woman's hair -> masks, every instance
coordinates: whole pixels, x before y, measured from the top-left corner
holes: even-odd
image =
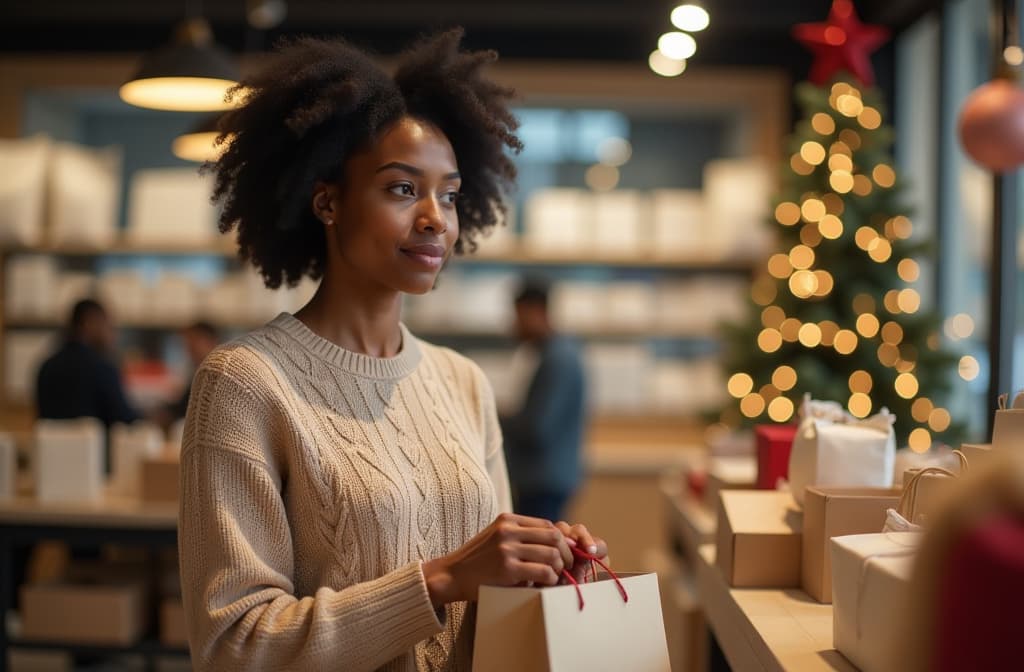
[[[505,148],[518,153],[523,145],[514,133],[519,124],[507,106],[513,92],[485,78],[481,70],[498,57],[494,51],[463,52],[458,48],[464,32],[458,27],[424,39],[400,55],[394,77],[386,73],[366,52],[342,40],[303,38],[281,42],[265,67],[236,86],[229,95],[242,103],[224,115],[219,128],[225,149],[220,158],[204,167],[215,174],[214,199],[223,203],[219,227],[224,234],[236,227],[240,256],[256,265],[269,288],[296,284],[303,276],[322,277],[326,262],[326,240],[322,223],[314,216],[310,203],[316,182],[339,182],[348,157],[365,147],[402,117],[411,116],[436,125],[451,143],[462,178],[461,193],[456,205],[461,229],[455,252],[476,249],[475,237],[498,223],[505,211],[504,196],[511,189],[517,172]]]

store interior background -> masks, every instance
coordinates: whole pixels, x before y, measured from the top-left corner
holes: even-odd
[[[572,506],[574,516],[608,538],[616,565],[652,571],[672,563],[659,485],[679,467],[704,458],[717,410],[728,401],[720,355],[719,321],[745,316],[752,279],[772,250],[770,211],[788,134],[797,118],[792,86],[806,76],[812,56],[790,36],[793,24],[823,20],[831,4],[825,0],[706,0],[712,24],[697,35],[698,51],[678,77],[659,77],[646,63],[675,3],[653,0],[288,2],[283,23],[265,31],[247,25],[245,0],[194,1],[40,0],[7,6],[0,22],[0,137],[41,135],[94,148],[118,146],[116,243],[81,241],[0,248],[3,408],[0,423],[27,456],[32,430],[31,386],[39,360],[55,345],[71,302],[84,290],[107,298],[120,327],[120,350],[130,392],[141,407],[174,397],[190,371],[176,329],[200,318],[210,319],[231,337],[301,304],[311,286],[271,295],[234,258],[228,241],[215,238],[214,211],[200,201],[170,212],[157,201],[144,202],[145,178],[154,169],[197,167],[172,155],[171,142],[202,119],[203,114],[141,110],[121,102],[116,93],[144,53],[165,43],[186,12],[202,12],[217,41],[239,58],[244,72],[283,34],[339,35],[387,56],[425,30],[457,24],[465,27],[467,47],[497,49],[503,58],[493,73],[516,90],[526,150],[517,160],[521,177],[508,228],[483,242],[479,255],[452,262],[434,294],[407,301],[405,320],[415,334],[469,354],[487,370],[500,396],[512,388],[512,293],[518,278],[540,274],[554,282],[553,311],[560,328],[581,338],[591,386],[592,418],[587,444],[587,480]],[[990,371],[991,332],[1009,334],[1008,352],[1015,352],[1016,324],[991,325],[989,320],[992,176],[968,160],[956,140],[956,116],[967,94],[990,77],[989,1],[864,0],[855,4],[863,21],[888,26],[894,35],[871,59],[896,133],[896,170],[909,181],[916,237],[933,243],[917,288],[946,321],[942,338],[958,355],[977,363],[955,379],[950,411],[968,425],[965,441],[987,441],[993,375],[1008,389],[1024,386],[1024,365],[1015,358]],[[553,227],[546,221],[545,197],[596,219],[594,228]],[[687,219],[672,213],[681,189],[704,204]],[[48,278],[49,295],[35,297],[14,275]],[[1024,275],[1014,270],[1015,282],[1001,289],[1014,295]]]

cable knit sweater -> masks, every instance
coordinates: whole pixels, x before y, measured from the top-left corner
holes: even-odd
[[[292,315],[282,314],[268,325],[211,353],[195,377],[183,441],[179,543],[183,593],[193,662],[197,670],[469,670],[474,626],[471,607],[461,602],[436,611],[430,603],[420,563],[456,550],[511,505],[493,393],[478,366],[456,353],[419,341],[402,326],[402,349],[395,358],[381,359],[346,351],[313,333]]]

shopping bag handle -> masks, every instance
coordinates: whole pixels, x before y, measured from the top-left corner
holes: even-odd
[[[595,555],[589,553],[577,547],[571,547],[571,551],[578,560],[585,560],[589,562],[593,581],[597,579],[594,563],[598,564],[615,582],[623,599],[627,604],[629,600],[628,594],[619,577],[608,566],[608,565]],[[580,612],[584,607],[584,599],[579,584],[568,570],[563,570],[562,575],[575,587],[578,597]]]

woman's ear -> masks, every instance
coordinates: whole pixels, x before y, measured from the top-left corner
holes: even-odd
[[[323,182],[317,182],[314,186],[312,201],[312,209],[315,216],[327,226],[332,226],[336,220],[335,206],[336,186]]]

